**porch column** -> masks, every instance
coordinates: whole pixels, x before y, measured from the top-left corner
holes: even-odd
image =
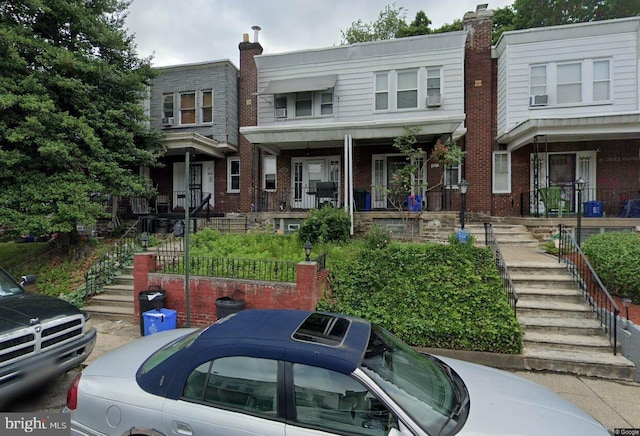
[[[350,235],[354,236],[354,210],[353,191],[354,187],[353,174],[353,149],[352,134],[345,134],[344,143],[344,173],[345,209],[349,214],[351,223],[350,230]]]

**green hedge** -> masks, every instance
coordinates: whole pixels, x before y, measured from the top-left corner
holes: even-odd
[[[503,290],[490,250],[473,246],[399,243],[395,242],[382,249],[374,250],[362,243],[359,249],[330,252],[332,299],[321,302],[320,309],[363,317],[379,324],[413,346],[498,352],[516,354],[522,352],[522,332]]]
[[[627,232],[607,232],[590,237],[582,244],[582,250],[588,257],[591,264],[595,271],[609,291],[615,295],[631,298],[636,303],[640,303],[640,234]]]

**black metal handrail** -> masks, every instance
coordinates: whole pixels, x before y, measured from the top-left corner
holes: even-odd
[[[566,226],[559,225],[559,241],[558,262],[564,262],[576,282],[581,290],[586,301],[590,306],[595,314],[605,332],[608,336],[613,348],[613,354],[617,355],[617,321],[620,311],[614,300],[592,267],[590,263],[576,242],[571,232],[567,230]]]
[[[126,263],[131,260],[134,253],[140,249],[137,238],[138,228],[142,220],[138,219],[113,245],[96,263],[89,268],[85,274],[85,293],[84,300],[87,301],[113,279]]]
[[[489,247],[493,252],[494,260],[498,269],[503,285],[503,289],[509,300],[510,305],[515,313],[518,300],[518,295],[513,284],[509,271],[502,254],[495,234],[491,223],[484,223],[485,231],[485,245]]]

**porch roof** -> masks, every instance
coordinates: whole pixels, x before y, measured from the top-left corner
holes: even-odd
[[[316,91],[328,89],[334,87],[337,78],[337,74],[333,74],[331,75],[327,75],[307,77],[302,77],[279,80],[272,80],[260,94],[262,95],[269,94],[279,94],[299,92],[310,91]]]
[[[275,154],[279,154],[281,150],[290,149],[300,149],[312,147],[340,146],[344,140],[345,135],[350,134],[354,140],[395,138],[403,134],[406,126],[415,126],[420,128],[418,136],[435,139],[447,134],[453,134],[454,138],[462,136],[467,132],[464,126],[465,114],[456,114],[447,116],[410,119],[386,120],[372,120],[356,122],[316,124],[296,124],[280,123],[276,125],[260,126],[249,126],[241,127],[240,131],[249,141],[266,149]]]
[[[498,143],[507,145],[507,150],[513,151],[533,142],[535,137],[539,135],[546,135],[547,142],[571,142],[601,140],[614,140],[636,138],[640,138],[640,113],[631,113],[629,114],[619,114],[579,117],[548,118],[530,119],[519,124],[509,131],[498,137]]]
[[[238,148],[234,145],[226,142],[220,142],[197,133],[193,132],[176,132],[166,134],[160,141],[163,145],[167,146],[167,155],[184,154],[187,148],[191,148],[199,153],[209,155],[218,158],[225,158],[225,152],[237,152]]]

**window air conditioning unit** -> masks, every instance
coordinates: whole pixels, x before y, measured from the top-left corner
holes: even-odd
[[[277,108],[279,109],[275,109],[275,117],[278,118],[286,118],[287,116],[287,109],[285,108]]]
[[[166,127],[167,126],[173,126],[174,124],[174,117],[166,117],[162,118],[162,125]]]
[[[534,107],[537,106],[546,106],[548,103],[548,95],[533,95],[535,96],[530,96],[530,106]]]
[[[428,95],[426,105],[427,103],[427,107],[440,107],[442,104],[442,95],[440,94],[435,94],[433,95]]]

